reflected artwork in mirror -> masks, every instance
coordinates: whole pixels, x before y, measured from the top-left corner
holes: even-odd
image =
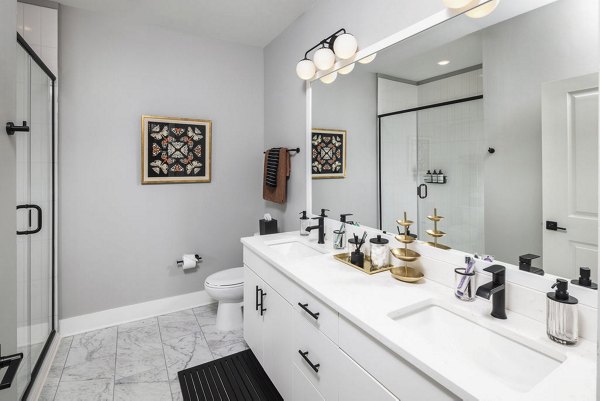
[[[504,0],[493,13],[477,21],[461,15],[379,51],[376,59],[368,65],[356,64],[353,72],[326,86],[317,80],[311,83],[312,125],[316,127],[342,127],[349,132],[344,149],[353,156],[347,161],[345,180],[312,180],[312,206],[331,208],[331,216],[351,211],[359,224],[395,233],[397,220],[405,211],[416,220],[410,230],[421,241],[430,241],[432,210],[443,210],[444,246],[461,251],[495,256],[496,260],[522,267],[523,256],[539,256],[534,262],[537,275],[546,273],[576,279],[581,267],[589,267],[592,278],[598,275],[598,5],[596,0],[564,0],[529,3],[516,0]]]

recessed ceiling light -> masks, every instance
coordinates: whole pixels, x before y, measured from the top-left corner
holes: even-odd
[[[451,62],[448,60],[442,60],[437,63],[437,64],[441,66],[444,66],[449,64]]]

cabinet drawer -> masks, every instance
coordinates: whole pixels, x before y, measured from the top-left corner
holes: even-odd
[[[319,393],[312,384],[303,374],[301,370],[293,363],[292,383],[293,382],[292,390],[292,394],[291,401],[326,401]]]
[[[293,362],[323,397],[326,401],[338,400],[337,379],[340,356],[340,351],[338,347],[322,333],[318,330],[303,316],[298,313],[294,313],[293,324],[294,331],[293,338]]]
[[[366,370],[395,396],[404,401],[434,400],[438,401],[453,400],[461,400],[455,395],[402,358],[384,346],[366,333],[341,316],[339,322],[339,344],[341,349]]]
[[[296,285],[293,299],[289,300],[293,306],[306,321],[318,330],[325,334],[327,337],[337,344],[338,340],[338,313],[334,310],[327,306],[313,295],[300,286]]]
[[[341,356],[338,372],[338,383],[339,393],[338,397],[340,401],[397,401],[399,400],[347,355],[340,350]]]

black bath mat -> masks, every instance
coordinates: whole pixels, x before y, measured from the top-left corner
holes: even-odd
[[[244,351],[231,355],[191,368],[178,372],[178,375],[184,401],[284,401],[250,349]]]

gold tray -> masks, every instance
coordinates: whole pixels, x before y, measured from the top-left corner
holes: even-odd
[[[425,276],[421,272],[411,267],[405,266],[403,267],[395,267],[390,270],[392,277],[398,280],[405,282],[413,283],[420,280]]]
[[[452,249],[451,247],[438,243],[437,244],[434,242],[426,242],[427,245],[440,249],[444,250],[448,250]]]
[[[406,227],[408,227],[415,223],[414,222],[410,220],[397,220],[396,223],[401,226]]]
[[[402,243],[407,243],[407,244],[411,243],[415,241],[415,238],[409,235],[399,234],[401,235],[396,235],[395,238],[398,241]]]
[[[432,221],[438,222],[445,218],[443,216],[435,215],[430,215],[426,217]]]
[[[442,231],[426,230],[426,233],[431,236],[439,238],[442,237],[446,235],[446,233]]]
[[[335,259],[358,270],[370,275],[390,270],[393,267],[390,265],[386,267],[378,269],[372,269],[371,261],[369,257],[365,255],[364,263],[364,267],[362,268],[351,263],[350,262],[350,253],[342,253],[334,255]]]
[[[398,259],[402,260],[406,262],[410,262],[414,261],[421,256],[420,254],[412,250],[403,248],[395,248],[391,250],[392,255]]]

